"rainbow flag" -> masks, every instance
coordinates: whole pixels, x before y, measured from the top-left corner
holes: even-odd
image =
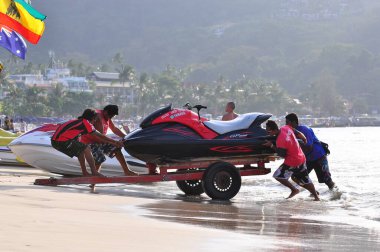
[[[42,21],[46,19],[46,15],[43,14],[39,12],[30,5],[23,0],[15,0],[13,1],[19,4],[25,9],[27,10],[29,14],[33,16],[33,17]]]
[[[31,43],[37,44],[43,33],[45,28],[44,22],[38,19],[33,16],[24,8],[22,4],[8,0],[0,0],[0,24],[8,27],[18,33]],[[16,7],[16,11],[11,12],[11,4],[15,5],[12,7]]]

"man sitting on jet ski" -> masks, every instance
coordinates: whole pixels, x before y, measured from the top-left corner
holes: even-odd
[[[98,172],[96,168],[94,159],[92,155],[91,150],[89,146],[77,140],[82,135],[87,135],[87,134],[96,136],[101,142],[111,144],[117,147],[121,148],[124,144],[122,142],[113,140],[113,139],[107,137],[96,130],[93,125],[96,119],[97,114],[94,109],[86,109],[81,116],[76,119],[70,120],[60,125],[56,130],[51,139],[51,143],[54,148],[72,158],[74,155],[78,158],[81,169],[84,176],[91,175],[86,171],[85,161],[87,161],[91,169],[92,175],[97,176],[104,176]]]
[[[223,121],[229,121],[234,119],[238,117],[238,113],[237,115],[234,111],[235,107],[235,103],[233,102],[228,102],[226,105],[225,112],[227,112],[223,115],[222,120]]]

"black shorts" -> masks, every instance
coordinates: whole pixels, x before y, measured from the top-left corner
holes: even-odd
[[[329,170],[329,165],[326,156],[324,156],[314,161],[306,161],[308,172],[309,173],[314,169],[316,173],[319,183],[329,183],[332,181],[331,174]]]
[[[70,139],[72,140],[63,141],[59,141],[51,140],[52,147],[61,152],[67,155],[72,158],[74,156],[78,157],[85,149],[88,146],[85,144],[80,142],[76,139]]]
[[[113,158],[115,154],[115,150],[116,151],[121,149],[111,144],[97,143],[93,143],[95,144],[90,144],[90,147],[96,164],[98,165],[102,163],[106,160],[106,155],[110,157],[111,158]]]

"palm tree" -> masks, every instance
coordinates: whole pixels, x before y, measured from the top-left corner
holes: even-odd
[[[1,97],[3,93],[3,89],[4,90],[7,85],[8,87],[9,81],[8,83],[7,77],[5,73],[6,72],[0,71],[0,95]]]
[[[133,104],[134,100],[134,84],[135,72],[132,66],[122,64],[117,70],[119,74],[119,81],[125,88],[125,82],[130,82],[131,94],[131,101]]]
[[[52,110],[53,115],[54,115],[58,116],[63,114],[63,106],[66,98],[65,97],[66,93],[62,84],[61,83],[57,83],[59,84],[55,85],[51,92],[48,95],[48,103],[50,107]]]
[[[113,58],[112,57],[112,62],[117,65],[121,65],[123,61],[123,57],[121,53],[119,51],[118,54],[117,52]]]
[[[122,64],[117,70],[119,74],[119,79],[120,83],[124,86],[126,81],[132,82],[134,80],[135,76],[135,72],[132,66],[128,65],[124,65]]]
[[[1,87],[4,87],[8,84],[7,75],[5,71],[0,71],[0,83]]]

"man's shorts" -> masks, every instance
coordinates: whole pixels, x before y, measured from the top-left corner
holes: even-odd
[[[314,169],[316,173],[318,180],[319,183],[329,183],[332,181],[331,174],[329,170],[329,165],[326,156],[324,156],[314,161],[306,161],[308,172],[309,173]]]
[[[274,172],[273,177],[277,179],[283,179],[287,180],[291,177],[292,177],[296,178],[299,185],[303,185],[312,183],[311,179],[309,178],[307,168],[304,162],[303,164],[297,167],[291,167],[287,165],[283,164]]]
[[[98,165],[103,163],[106,159],[106,155],[112,158],[114,157],[115,153],[119,148],[111,144],[99,143],[93,143],[95,144],[90,144],[90,147],[96,164]]]
[[[51,140],[52,147],[61,152],[67,155],[72,158],[74,156],[78,157],[85,149],[88,146],[85,144],[80,142],[76,139],[70,139],[72,140],[62,141],[57,141]]]

